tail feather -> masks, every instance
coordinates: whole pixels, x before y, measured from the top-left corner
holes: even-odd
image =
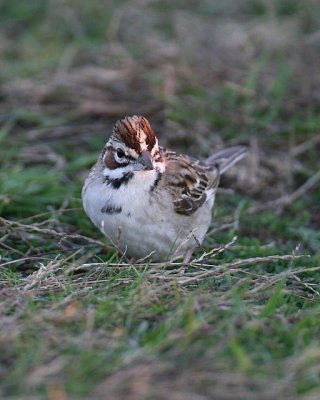
[[[210,166],[211,165],[217,167],[219,170],[220,174],[222,174],[239,161],[248,153],[246,147],[240,146],[234,146],[219,151],[211,156],[205,160],[205,163]]]

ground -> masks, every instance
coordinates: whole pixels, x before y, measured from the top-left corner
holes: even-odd
[[[166,0],[109,1],[59,0],[27,1],[5,0],[0,2],[0,161],[0,397],[8,399],[69,399],[242,400],[287,399],[318,400],[320,396],[319,296],[320,284],[320,77],[320,6],[317,0],[170,1]],[[161,144],[203,158],[222,146],[241,144],[249,147],[249,157],[224,177],[218,194],[213,223],[204,246],[193,256],[188,267],[183,269],[180,262],[154,265],[147,263],[134,264],[122,259],[85,216],[81,203],[81,189],[84,178],[95,161],[117,119],[134,114],[143,114],[151,121]]]

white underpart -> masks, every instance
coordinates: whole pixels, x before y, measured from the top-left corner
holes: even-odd
[[[203,240],[211,221],[211,212],[214,201],[214,193],[208,193],[208,199],[202,207],[190,216],[178,214],[174,211],[173,201],[169,192],[165,190],[157,191],[150,191],[157,177],[157,170],[134,172],[133,178],[126,184],[122,184],[119,189],[114,189],[110,184],[102,183],[101,173],[95,172],[88,177],[83,192],[83,202],[86,213],[93,222],[112,242],[119,250],[131,257],[142,258],[155,251],[152,257],[153,261],[162,261],[177,253],[184,255],[187,250],[196,248]],[[107,213],[100,211],[107,206],[123,209],[120,213]],[[164,163],[155,163],[155,167],[163,173],[165,169]],[[110,177],[112,170],[107,170]],[[108,173],[105,168],[104,173]]]

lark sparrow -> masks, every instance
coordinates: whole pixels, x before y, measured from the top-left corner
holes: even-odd
[[[136,115],[119,121],[114,125],[112,134],[86,180],[82,192],[84,209],[89,218],[114,245],[121,252],[128,256],[140,259],[149,256],[154,261],[164,261],[172,256],[189,254],[202,243],[211,222],[215,195],[220,175],[246,155],[246,149],[240,145],[219,151],[202,162],[185,155],[180,155],[159,146],[157,138],[147,119]]]

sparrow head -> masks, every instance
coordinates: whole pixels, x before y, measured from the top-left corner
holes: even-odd
[[[152,170],[154,167],[153,163],[156,156],[159,152],[158,141],[153,130],[150,125],[147,119],[142,116],[135,115],[131,117],[125,117],[124,119],[117,121],[113,128],[113,132],[105,147],[105,152],[103,158],[104,165],[109,169],[123,168],[128,167],[128,169],[135,171],[146,170]]]

